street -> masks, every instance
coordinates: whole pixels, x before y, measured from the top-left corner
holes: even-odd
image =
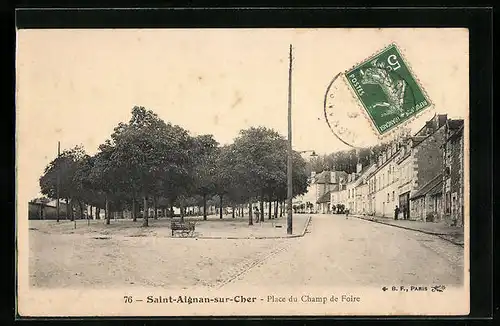
[[[272,286],[284,285],[289,286],[330,286],[334,285],[349,286],[363,286],[405,284],[439,284],[460,285],[463,281],[463,248],[452,244],[434,236],[375,223],[351,217],[346,219],[344,215],[314,215],[308,233],[305,237],[294,240],[286,249],[259,266],[250,270],[232,283],[237,286],[240,282],[247,285]]]
[[[418,285],[442,284],[449,285],[461,285],[463,281],[463,248],[452,244],[434,236],[367,221],[352,217],[346,219],[344,215],[313,215],[312,220],[304,237],[284,239],[214,239],[172,238],[153,236],[120,236],[109,233],[103,239],[89,234],[52,234],[46,231],[30,230],[30,285],[42,288],[78,287],[109,288],[121,286],[141,286],[231,288],[241,286],[376,286],[405,284]]]

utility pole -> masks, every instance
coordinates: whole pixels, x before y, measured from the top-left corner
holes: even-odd
[[[59,199],[60,195],[59,196],[60,180],[60,164],[59,160],[60,156],[60,141],[58,141],[58,152],[57,159],[58,157],[57,169],[57,173],[56,192],[56,198],[57,196],[56,206],[57,222],[61,221],[60,220],[60,203]]]
[[[287,210],[287,234],[293,234],[292,211],[293,183],[292,164],[292,117],[291,119],[292,112],[291,110],[292,94],[292,46],[290,43],[289,62],[289,74],[288,79],[289,83],[288,92],[288,139],[287,172],[287,201],[288,205]]]

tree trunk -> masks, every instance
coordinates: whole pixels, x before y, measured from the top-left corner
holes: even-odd
[[[253,225],[252,207],[252,203],[250,201],[249,206],[249,225]]]
[[[106,224],[109,225],[110,223],[110,219],[109,202],[107,198],[106,197],[105,204],[105,214]]]
[[[278,215],[278,203],[279,203],[277,199],[274,204],[275,204],[274,207],[274,219],[276,219]]]
[[[206,194],[203,194],[203,220],[207,220],[207,203]]]
[[[179,205],[180,209],[180,218],[181,222],[184,222],[184,209],[183,204],[181,201]]]
[[[80,219],[83,219],[84,217],[83,207],[83,203],[79,200],[78,201],[78,205],[80,213],[79,216],[80,214]]]
[[[157,199],[155,195],[153,198],[154,215],[154,219],[157,220],[158,216],[157,211]]]
[[[221,195],[223,194],[219,195],[220,199],[220,203],[219,214],[221,220],[223,217],[223,211],[222,207],[223,203],[223,195]]]
[[[131,211],[133,221],[135,222],[137,221],[136,206],[136,201],[135,196],[132,200],[132,213]]]
[[[235,210],[236,208],[233,204],[232,209],[232,217],[234,220],[235,216]]]
[[[148,207],[148,200],[147,196],[143,196],[143,201],[144,211],[143,222],[142,226],[144,227],[148,227],[148,214],[149,216]]]
[[[174,218],[174,204],[172,199],[170,199],[170,217],[173,218]]]
[[[96,219],[99,219],[100,221],[100,212],[101,208],[100,207],[96,207]]]
[[[260,222],[264,222],[264,196],[262,192],[260,200]]]
[[[269,197],[268,206],[269,204],[268,211],[268,219],[271,219],[272,215],[272,200],[270,195]]]
[[[69,215],[70,221],[73,221],[74,220],[73,203],[71,199],[68,199],[69,211]]]
[[[69,198],[66,198],[66,220],[71,219],[70,210],[70,205]]]

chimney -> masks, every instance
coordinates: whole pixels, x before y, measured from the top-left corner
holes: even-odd
[[[331,171],[330,174],[330,183],[335,184],[336,182],[336,175],[335,171]]]
[[[361,163],[357,163],[356,169],[356,173],[358,174],[361,173],[362,168],[362,164]]]

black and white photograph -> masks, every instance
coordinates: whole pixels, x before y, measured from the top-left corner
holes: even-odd
[[[452,28],[317,28],[305,29],[29,29],[17,30],[16,77],[16,122],[18,310],[21,316],[104,316],[375,315],[463,315],[469,313],[469,41],[468,29]]]

